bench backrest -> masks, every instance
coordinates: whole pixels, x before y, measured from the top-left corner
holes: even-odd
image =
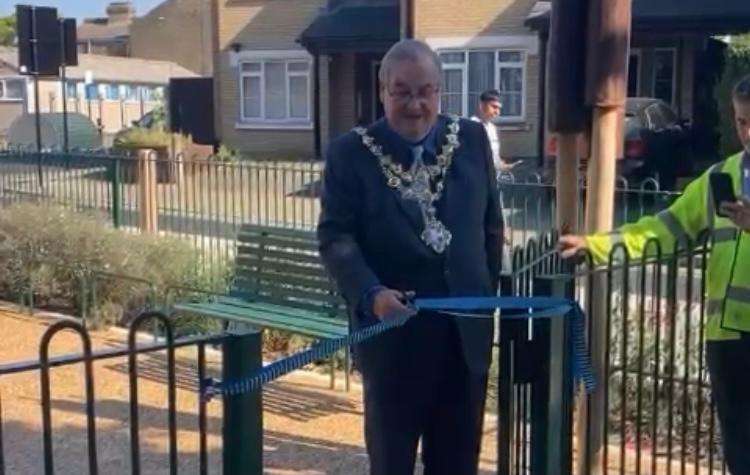
[[[333,317],[346,318],[346,310],[344,302],[326,271],[319,255],[317,238],[315,232],[309,231],[252,225],[243,225],[238,236],[235,274],[231,294],[236,297],[286,306],[328,314]]]

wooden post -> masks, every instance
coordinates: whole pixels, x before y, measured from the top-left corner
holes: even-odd
[[[612,229],[613,223],[616,159],[622,145],[618,126],[623,113],[627,92],[627,76],[631,23],[631,0],[596,0],[589,2],[587,40],[586,95],[587,103],[593,107],[593,117],[591,133],[591,151],[588,163],[588,187],[586,209],[586,233],[606,232]],[[579,475],[601,475],[607,472],[608,461],[604,459],[604,448],[607,443],[607,419],[605,395],[603,390],[607,375],[605,373],[608,311],[606,275],[600,273],[593,277],[589,340],[593,369],[600,384],[595,392],[582,400],[579,409],[578,433]]]
[[[617,155],[618,151],[618,124],[619,114],[623,113],[623,107],[595,107],[593,115],[591,155],[588,166],[588,199],[586,209],[586,233],[606,232],[612,230],[614,213],[614,193]]]
[[[557,146],[556,175],[557,179],[556,194],[556,203],[557,229],[567,233],[579,233],[579,200],[578,185],[579,181],[578,174],[579,165],[578,134],[574,133],[559,133],[557,137]]]
[[[586,126],[589,115],[584,103],[585,67],[586,52],[585,36],[587,0],[556,0],[552,5],[548,59],[549,90],[548,125],[550,132],[557,134],[556,180],[557,228],[565,232],[577,232],[579,203],[578,184],[578,163],[579,159],[578,138]]]
[[[138,187],[139,227],[143,233],[156,233],[158,229],[157,179],[156,164],[157,158],[156,151],[149,149],[142,149],[138,151]]]

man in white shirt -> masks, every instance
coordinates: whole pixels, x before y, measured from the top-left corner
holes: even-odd
[[[502,159],[499,132],[493,121],[499,117],[501,112],[501,102],[500,94],[497,90],[491,89],[483,92],[480,96],[480,100],[477,106],[477,115],[471,117],[472,121],[479,122],[483,125],[489,140],[492,152],[493,161],[497,177],[499,182],[503,181],[503,173],[509,173],[519,162],[510,163]],[[502,263],[504,271],[510,271],[512,239],[509,234],[511,228],[507,227],[505,231],[504,241],[505,243]],[[499,196],[503,217],[506,223],[512,222],[509,210],[505,208],[502,193],[500,189]]]
[[[482,123],[488,136],[492,151],[494,165],[497,173],[508,172],[512,170],[518,162],[514,163],[509,163],[503,160],[501,156],[501,147],[499,135],[499,131],[493,121],[500,116],[501,111],[501,107],[500,93],[496,90],[486,90],[480,96],[480,100],[477,107],[477,115],[471,117],[471,120]]]

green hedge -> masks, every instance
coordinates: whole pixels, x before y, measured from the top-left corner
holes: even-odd
[[[0,215],[0,279],[0,298],[16,301],[32,289],[36,307],[52,306],[81,316],[82,289],[81,280],[102,272],[135,276],[153,282],[160,293],[168,286],[186,286],[206,289],[220,287],[222,283],[215,283],[202,269],[197,252],[186,242],[171,238],[130,234],[110,228],[103,216],[83,213],[60,207],[30,204],[22,204],[3,209]],[[99,326],[125,322],[141,311],[152,296],[148,285],[117,279],[98,280],[96,297],[88,314],[94,319],[90,322]],[[193,319],[180,322],[185,330],[206,329],[206,322]],[[156,295],[161,302],[164,295]]]

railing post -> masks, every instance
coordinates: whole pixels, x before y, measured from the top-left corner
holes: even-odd
[[[572,356],[569,351],[570,327],[563,316],[534,320],[530,326],[528,319],[511,317],[507,315],[501,319],[498,409],[498,475],[507,475],[528,469],[529,475],[553,475],[572,472],[572,406],[573,387],[571,377]],[[568,274],[534,278],[534,294],[540,296],[552,296],[568,298],[572,295],[572,278]]]
[[[122,223],[122,198],[121,175],[121,160],[119,157],[114,159],[112,170],[112,176],[111,180],[112,186],[112,214],[113,224],[115,228],[119,228]]]
[[[223,397],[223,474],[228,475],[263,475],[263,439],[262,390],[236,395],[228,395]],[[223,344],[223,364],[222,375],[223,381],[233,381],[263,367],[261,353],[262,333],[255,331],[228,335]]]
[[[549,475],[564,473],[572,473],[572,435],[573,405],[572,358],[570,352],[571,328],[566,319],[561,316],[535,322],[534,331],[541,344],[542,358],[539,379],[532,398],[532,443],[537,437],[539,446],[532,449],[532,461],[538,460],[540,470],[534,473]],[[572,299],[574,295],[573,278],[566,274],[536,277],[534,284],[534,295]]]

